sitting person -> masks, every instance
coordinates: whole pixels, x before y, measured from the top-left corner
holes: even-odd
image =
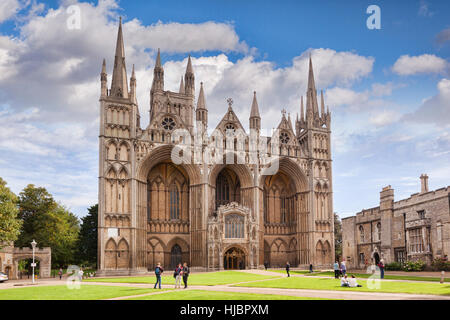
[[[362,285],[358,284],[355,276],[353,275],[352,275],[348,282],[350,288],[351,287],[362,287]]]
[[[349,282],[347,278],[347,275],[344,275],[346,276],[341,277],[341,287],[349,287]]]

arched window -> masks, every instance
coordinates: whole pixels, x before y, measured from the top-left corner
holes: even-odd
[[[225,221],[225,238],[244,238],[244,217],[238,214],[230,214],[226,216]]]
[[[218,174],[216,185],[216,210],[219,206],[227,204],[230,202],[230,190],[227,178],[221,173]]]
[[[263,191],[263,202],[264,218],[264,222],[267,223],[268,221],[268,198],[267,191],[265,188]]]
[[[364,229],[363,226],[361,226],[359,227],[360,237],[360,242],[362,243],[366,242],[365,241]]]
[[[381,224],[382,223],[378,222],[377,225],[378,241],[381,241]]]
[[[172,247],[170,257],[170,268],[173,269],[180,263],[182,263],[182,252],[181,247],[177,244],[176,244]]]
[[[179,200],[179,194],[177,186],[174,184],[172,184],[169,189],[170,197],[170,218],[173,219],[179,219],[180,215],[179,216],[180,211]]]
[[[151,185],[149,181],[147,184],[147,221],[150,221],[151,219]]]
[[[280,198],[280,217],[281,223],[286,223],[286,203],[287,205],[286,196],[284,192],[284,191],[283,191]]]

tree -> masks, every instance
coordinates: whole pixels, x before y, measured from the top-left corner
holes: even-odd
[[[50,247],[52,250],[52,266],[56,267],[61,266],[65,266],[74,262],[77,239],[78,241],[79,225],[78,218],[70,212],[63,206],[57,203],[45,188],[35,186],[30,183],[19,195],[19,216],[23,221],[23,226],[19,237],[16,242],[16,246],[23,247],[28,247],[34,238],[38,244],[38,247]]]
[[[80,263],[85,264],[93,265],[97,266],[97,249],[98,241],[97,243],[98,235],[98,204],[92,206],[88,209],[88,213],[85,217],[81,218],[82,221],[80,231],[78,243],[78,259]]]
[[[335,246],[335,254],[336,260],[340,260],[340,259],[342,255],[342,223],[337,213],[334,213],[334,226]]]
[[[37,234],[44,226],[44,220],[46,219],[49,212],[56,209],[57,205],[52,196],[48,193],[46,189],[41,187],[36,187],[32,184],[29,184],[19,195],[18,203],[19,209],[19,217],[23,222],[20,235],[15,243],[15,246],[20,247],[29,247],[32,240],[35,239],[42,246],[42,239],[37,238]]]
[[[0,248],[7,245],[18,238],[22,222],[18,217],[17,197],[6,185],[7,183],[0,177]]]

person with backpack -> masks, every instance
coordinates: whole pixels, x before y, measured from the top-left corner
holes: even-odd
[[[340,275],[340,270],[338,261],[335,262],[333,268],[334,266],[335,279],[338,279]]]
[[[159,289],[161,289],[161,275],[164,271],[160,263],[158,263],[156,269],[155,267],[156,282],[154,286],[154,289],[156,289],[158,282],[159,284]]]
[[[183,277],[184,289],[188,288],[187,287],[188,278],[190,270],[189,269],[186,262],[185,262],[183,266],[182,277]]]
[[[174,271],[175,285],[175,289],[177,288],[181,288],[181,281],[183,270],[181,263],[179,263],[177,267],[176,267]]]
[[[286,262],[286,268],[285,266],[286,269],[287,277],[290,277],[290,272],[289,274],[290,269],[290,265],[289,262]]]

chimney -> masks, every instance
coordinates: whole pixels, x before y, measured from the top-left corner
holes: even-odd
[[[425,193],[429,191],[428,186],[428,176],[427,174],[423,174],[420,176],[421,184],[421,193]]]

